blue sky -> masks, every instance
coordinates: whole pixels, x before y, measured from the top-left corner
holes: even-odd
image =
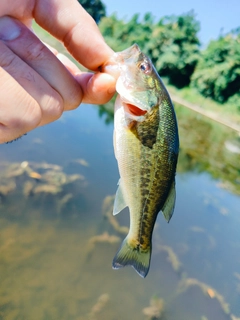
[[[212,39],[216,39],[219,35],[222,29],[224,34],[232,29],[240,26],[240,0],[182,0],[176,1],[164,0],[166,1],[158,0],[102,0],[106,7],[108,15],[116,12],[119,18],[131,18],[134,13],[138,13],[143,14],[147,12],[150,12],[158,19],[164,16],[173,14],[177,15],[188,12],[193,9],[196,15],[197,20],[201,22],[201,29],[199,36],[201,43],[205,45]]]

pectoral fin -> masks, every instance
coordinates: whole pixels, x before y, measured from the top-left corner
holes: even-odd
[[[116,193],[113,209],[113,215],[115,215],[119,213],[121,211],[126,207],[127,207],[127,205],[124,198],[122,191],[121,185],[121,181],[120,179],[118,184],[119,186]]]
[[[163,207],[162,210],[164,216],[167,221],[168,222],[169,222],[173,214],[175,205],[176,195],[175,184],[175,180],[172,184],[172,185],[167,198]]]

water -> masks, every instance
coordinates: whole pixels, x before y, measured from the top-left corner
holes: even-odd
[[[239,178],[240,168],[237,134],[182,108],[177,106],[181,144],[181,150],[177,178],[177,202],[173,218],[168,225],[160,214],[154,231],[152,261],[150,271],[146,279],[141,279],[130,266],[117,271],[111,269],[111,262],[124,236],[124,231],[117,231],[106,216],[106,211],[111,212],[111,202],[119,179],[117,165],[113,152],[112,139],[113,124],[107,120],[103,109],[101,118],[97,107],[83,106],[77,110],[64,114],[61,120],[32,132],[17,142],[0,147],[1,188],[0,217],[0,319],[9,320],[80,320],[85,319],[124,320],[137,319],[192,320],[235,320],[240,317],[240,182]],[[51,185],[51,192],[36,191],[43,183],[30,177],[25,168],[31,168],[45,179],[45,187]],[[126,210],[117,217],[120,226],[129,226],[129,215]],[[161,317],[154,317],[154,303]],[[46,163],[60,166],[47,168]],[[229,143],[236,147],[229,150]]]

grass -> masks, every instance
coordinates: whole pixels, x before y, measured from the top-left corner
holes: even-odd
[[[39,25],[34,22],[33,25],[33,29],[36,34],[42,41],[47,43],[49,45],[53,47],[60,52],[63,53],[67,52],[67,51],[64,47],[60,41],[59,41],[46,31],[39,26]]]
[[[175,95],[181,98],[187,102],[194,104],[201,108],[202,110],[206,111],[210,111],[216,114],[221,118],[225,118],[228,122],[232,122],[237,124],[240,125],[240,112],[237,106],[232,105],[234,104],[226,103],[222,104],[218,103],[211,99],[203,96],[195,89],[194,88],[186,87],[182,89],[178,89],[172,85],[168,83],[167,79],[163,79],[171,95]]]
[[[86,68],[85,68],[78,63],[69,53],[62,43],[55,38],[50,34],[39,26],[39,25],[34,22],[33,25],[33,29],[35,33],[41,40],[55,49],[60,53],[64,54],[66,56],[81,69],[81,70],[86,71]]]

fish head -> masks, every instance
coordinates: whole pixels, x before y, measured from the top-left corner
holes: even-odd
[[[108,72],[117,77],[116,90],[120,96],[121,102],[128,116],[133,119],[139,121],[143,121],[145,114],[150,112],[155,106],[159,104],[160,97],[159,92],[159,77],[150,59],[143,53],[141,51],[136,43],[129,48],[121,52],[115,53],[105,67],[105,71]]]

